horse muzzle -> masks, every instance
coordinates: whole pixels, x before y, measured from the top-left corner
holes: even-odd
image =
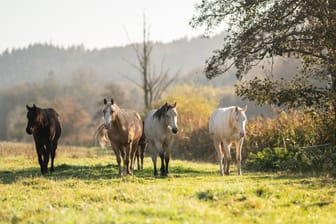
[[[104,122],[103,126],[105,129],[109,129],[110,125],[111,124],[105,124]]]
[[[28,128],[27,126],[26,131],[26,132],[28,135],[32,135],[33,131],[33,128]]]
[[[172,131],[175,135],[178,131],[178,130],[175,126],[173,129],[172,127]]]

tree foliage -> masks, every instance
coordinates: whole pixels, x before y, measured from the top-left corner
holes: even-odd
[[[274,103],[278,105],[297,106],[315,106],[320,107],[322,103],[331,105],[334,109],[336,105],[336,2],[327,0],[202,0],[196,7],[196,12],[190,23],[193,27],[206,26],[206,34],[210,33],[222,23],[227,24],[230,34],[224,38],[223,48],[216,50],[212,56],[207,60],[205,69],[206,77],[210,79],[226,72],[231,68],[236,67],[236,76],[240,79],[253,67],[268,57],[284,56],[301,58],[303,69],[302,73],[292,81],[284,80],[276,81],[271,77],[246,81],[237,87],[237,94],[248,99],[256,101],[261,104],[268,103]],[[324,82],[316,88],[316,80]]]

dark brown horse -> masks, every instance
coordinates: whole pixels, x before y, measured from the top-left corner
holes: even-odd
[[[97,131],[96,136],[106,136],[101,133],[103,130],[102,126],[107,130],[107,135],[111,143],[112,148],[115,153],[120,175],[122,174],[121,165],[121,158],[123,159],[124,173],[126,175],[130,174],[132,176],[134,168],[135,157],[137,150],[138,144],[142,136],[143,132],[143,124],[140,115],[136,111],[128,109],[122,109],[114,103],[113,99],[109,102],[104,98],[104,106],[103,110],[104,116],[104,124],[100,126]]]
[[[44,109],[37,107],[34,103],[33,107],[25,106],[28,110],[27,115],[28,123],[26,129],[27,134],[33,135],[38,156],[38,160],[41,170],[42,174],[46,174],[48,170],[49,157],[51,156],[51,163],[50,172],[54,172],[54,160],[58,143],[58,140],[61,134],[61,128],[57,112],[51,108]]]

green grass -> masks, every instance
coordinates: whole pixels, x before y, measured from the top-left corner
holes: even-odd
[[[152,161],[146,157],[144,171],[136,171],[134,176],[118,177],[118,173],[114,155],[110,152],[95,148],[91,149],[78,147],[60,147],[55,162],[55,173],[41,176],[34,149],[32,144],[0,143],[0,223],[336,223],[336,180],[326,177],[313,177],[298,175],[291,175],[268,173],[252,173],[246,172],[241,176],[237,176],[234,165],[231,176],[219,177],[217,164],[190,162],[172,159],[169,177],[165,178],[153,178]]]

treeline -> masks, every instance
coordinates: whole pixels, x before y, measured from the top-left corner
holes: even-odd
[[[118,47],[112,47],[101,49],[88,50],[83,45],[68,47],[59,46],[48,43],[35,43],[23,48],[17,48],[6,50],[0,53],[0,76],[1,78],[0,87],[8,87],[17,84],[23,84],[27,82],[39,82],[45,79],[47,73],[54,73],[58,75],[59,80],[65,83],[71,81],[71,74],[79,68],[93,70],[100,74],[107,81],[119,82],[128,81],[125,76],[129,77],[133,80],[137,81],[141,80],[136,69],[129,64],[137,64],[137,58],[133,48],[129,45]],[[198,67],[203,67],[204,62],[214,49],[220,45],[223,35],[221,34],[208,39],[200,38],[189,39],[185,38],[168,43],[154,43],[151,57],[153,66],[159,68],[164,61],[164,67],[169,69],[172,74],[183,70],[183,73],[188,73]],[[236,78],[231,77],[232,81]]]
[[[35,104],[41,107],[52,107],[56,109],[60,116],[63,130],[61,144],[78,145],[93,145],[93,135],[95,128],[99,123],[102,117],[101,112],[102,103],[104,97],[114,96],[116,101],[123,107],[141,107],[141,95],[135,86],[127,84],[118,84],[111,82],[104,82],[98,74],[93,71],[87,70],[77,70],[71,77],[71,81],[67,84],[62,83],[55,74],[49,74],[48,78],[39,83],[35,82],[17,85],[0,91],[0,140],[11,141],[31,141],[31,136],[27,136],[25,132],[26,118],[26,104],[30,105]]]

